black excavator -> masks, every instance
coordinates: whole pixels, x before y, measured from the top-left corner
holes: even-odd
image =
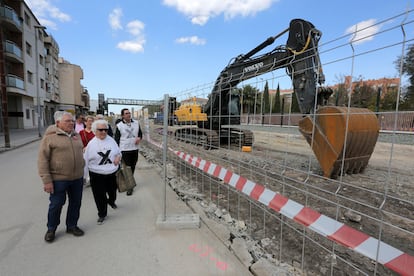
[[[364,108],[351,108],[326,105],[328,98],[332,95],[332,90],[322,86],[325,81],[318,50],[318,43],[321,37],[321,32],[315,28],[313,24],[302,19],[293,19],[290,23],[288,28],[274,36],[270,37],[246,54],[242,54],[232,59],[228,65],[222,70],[215,83],[207,103],[203,108],[203,113],[207,114],[207,120],[203,119],[196,122],[198,127],[184,127],[176,130],[174,135],[177,139],[201,145],[208,149],[218,148],[221,144],[241,146],[253,146],[253,133],[249,130],[240,128],[240,96],[234,92],[240,82],[279,69],[284,68],[293,82],[293,87],[303,118],[299,123],[299,130],[312,148],[326,177],[336,178],[340,173],[359,173],[364,170],[373,151],[379,134],[379,126],[377,118],[373,112]],[[289,36],[285,45],[279,45],[269,52],[262,54],[257,54],[262,50],[270,45],[287,32]]]

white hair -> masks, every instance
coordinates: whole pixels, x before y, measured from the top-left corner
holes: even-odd
[[[54,118],[55,122],[61,121],[64,116],[67,115],[71,116],[73,119],[73,114],[69,112],[65,111],[56,111],[54,114]]]
[[[105,125],[106,128],[109,128],[108,122],[107,121],[102,119],[97,119],[99,120],[95,120],[92,124],[92,131],[96,134],[98,124],[99,125]]]

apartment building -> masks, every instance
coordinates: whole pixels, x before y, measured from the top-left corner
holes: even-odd
[[[46,126],[53,123],[53,115],[56,110],[66,110],[74,113],[85,113],[89,107],[89,97],[87,89],[79,83],[83,78],[83,72],[80,66],[72,64],[59,57],[59,46],[52,36],[48,35],[46,27],[42,26],[25,2],[20,0],[0,0],[0,62],[4,66],[0,66],[1,84],[1,110],[0,131],[6,123],[9,128],[34,128],[40,126]]]

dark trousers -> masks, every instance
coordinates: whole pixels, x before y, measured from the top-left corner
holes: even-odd
[[[134,174],[135,169],[138,159],[138,150],[133,150],[131,151],[122,151],[122,159],[124,163],[128,166],[130,166],[133,174]]]
[[[89,171],[90,178],[90,182],[94,199],[98,212],[99,217],[107,217],[107,208],[108,204],[114,204],[116,199],[117,192],[116,173],[109,174],[107,175],[99,174]]]
[[[67,229],[71,229],[77,226],[78,218],[79,220],[83,188],[83,178],[70,181],[53,181],[54,191],[49,197],[48,221],[47,224],[48,230],[55,231],[60,223],[60,219],[62,208],[66,201],[66,194],[68,198],[68,205],[66,217],[66,225]]]

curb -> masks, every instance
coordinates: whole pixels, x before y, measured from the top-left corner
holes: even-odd
[[[40,140],[43,138],[39,137],[34,137],[22,143],[15,145],[11,145],[9,148],[4,146],[0,147],[0,154],[5,152],[13,150],[24,146]]]

